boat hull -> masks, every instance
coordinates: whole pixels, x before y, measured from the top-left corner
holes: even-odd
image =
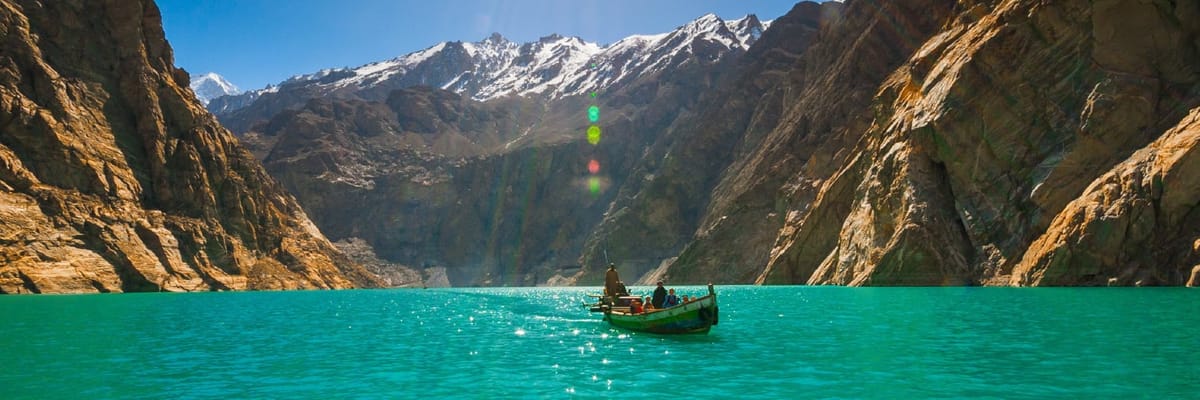
[[[660,334],[701,334],[706,333],[718,322],[719,312],[717,307],[715,293],[685,304],[665,309],[657,310],[646,313],[632,314],[620,309],[607,311],[604,318],[613,326],[630,330]]]

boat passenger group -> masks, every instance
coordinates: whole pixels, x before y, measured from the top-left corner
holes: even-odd
[[[623,306],[628,306],[631,314],[638,314],[672,307],[700,299],[700,296],[691,297],[687,295],[677,296],[675,289],[665,289],[662,281],[658,281],[652,296],[645,297],[644,301],[639,297],[631,297],[624,284],[620,279],[614,264],[610,264],[609,268],[606,273],[604,295],[609,298],[614,305]]]

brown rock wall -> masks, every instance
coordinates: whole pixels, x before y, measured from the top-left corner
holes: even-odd
[[[379,281],[340,254],[309,222],[294,200],[269,179],[255,160],[207,113],[187,88],[187,73],[174,68],[171,51],[164,38],[157,8],[149,1],[0,1],[0,138],[0,288],[0,293],[230,290],[375,286]]]
[[[1018,285],[1168,285],[1195,284],[1193,267],[1200,259],[1193,243],[1200,238],[1200,107],[1158,139],[1091,183],[1080,197],[1067,205],[1055,218],[1045,233],[1032,243],[1013,273],[1011,284]]]
[[[874,118],[844,168],[823,184],[810,208],[791,211],[759,282],[864,285],[1025,284],[1060,285],[1184,283],[1194,262],[1181,255],[1132,256],[1149,252],[1186,253],[1176,242],[1194,240],[1178,220],[1164,220],[1150,202],[1120,190],[1108,197],[1129,198],[1115,223],[1062,232],[1071,224],[1105,220],[1077,210],[1063,216],[1077,202],[1115,201],[1089,193],[1088,185],[1134,153],[1148,150],[1198,102],[1196,5],[1168,2],[1013,1],[957,7],[958,14],[914,51],[910,60],[894,71],[873,100]],[[1092,242],[1073,247],[1054,244],[1076,236]],[[1176,189],[1182,205],[1198,200],[1192,192]],[[1168,238],[1146,236],[1163,230],[1179,235]]]

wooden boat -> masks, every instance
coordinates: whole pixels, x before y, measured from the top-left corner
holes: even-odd
[[[660,334],[670,334],[707,333],[713,325],[717,325],[719,318],[719,310],[717,304],[716,294],[712,284],[708,285],[709,295],[672,307],[634,314],[630,312],[629,301],[638,297],[622,297],[614,301],[610,298],[599,296],[601,301],[591,306],[591,311],[603,313],[604,319],[614,326],[621,328],[637,331]]]

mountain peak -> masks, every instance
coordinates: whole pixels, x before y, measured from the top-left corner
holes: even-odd
[[[242,92],[240,89],[220,75],[214,72],[210,72],[194,77],[191,81],[189,86],[195,92],[196,96],[203,104],[207,105],[211,100],[221,96],[230,95],[236,95]]]
[[[552,33],[552,34],[539,38],[538,42],[543,43],[547,43],[557,41],[562,39],[564,37],[561,35],[556,33]]]
[[[509,41],[498,32],[493,32],[490,36],[484,39],[483,42],[492,43],[504,43]]]
[[[720,25],[725,23],[725,21],[715,14],[711,13],[707,13],[684,25],[683,28],[688,28],[690,27],[700,31],[712,31],[718,28]]]
[[[738,19],[725,22],[725,27],[731,31],[743,47],[747,48],[754,43],[769,26],[769,20],[767,23],[761,22],[755,14],[747,14],[745,17]]]
[[[749,14],[739,19],[726,21],[727,26],[734,27],[747,27],[760,26],[763,24],[755,14]]]

